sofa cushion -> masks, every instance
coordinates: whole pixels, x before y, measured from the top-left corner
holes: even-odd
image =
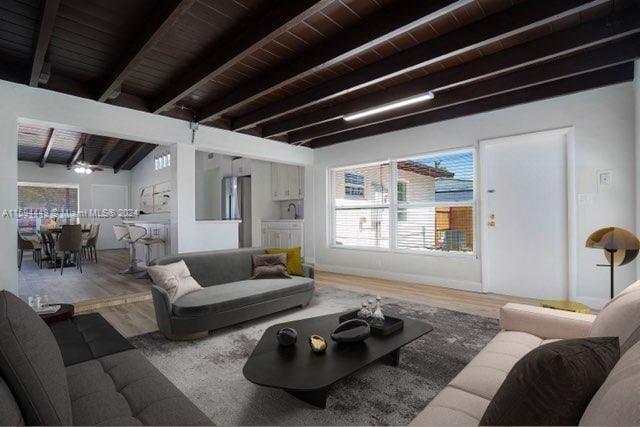
[[[621,353],[625,352],[640,340],[640,289],[633,285],[630,289],[628,288],[609,302],[605,306],[597,316],[590,329],[589,336],[594,337],[617,336],[620,342]]]
[[[286,254],[287,259],[286,261],[288,273],[292,275],[303,276],[305,275],[304,269],[302,263],[301,247],[297,247],[289,248],[278,248],[268,249],[265,251],[269,254],[277,254],[282,253]]]
[[[206,288],[189,294],[177,300],[173,305],[173,313],[177,316],[192,317],[214,312],[222,312],[239,308],[311,290],[314,286],[314,280],[303,277],[292,277],[288,279],[273,279],[247,280],[229,283]]]
[[[27,424],[40,425],[71,425],[71,406],[64,367],[58,345],[49,328],[31,307],[10,292],[0,291],[0,373],[9,386],[19,404]]]
[[[75,316],[69,320],[53,323],[49,325],[57,341],[62,354],[64,365],[67,366],[134,348],[129,341],[114,329],[99,313],[88,314]]]
[[[0,426],[13,426],[24,425],[24,421],[18,404],[9,388],[2,378],[0,378]]]
[[[67,374],[73,411],[73,421],[75,425],[212,425],[211,421],[137,350],[129,350],[67,367]]]
[[[617,337],[606,337],[563,340],[543,345],[531,351],[515,364],[494,396],[481,420],[479,425],[576,425],[588,404],[618,360],[619,356],[619,346]]]
[[[621,358],[588,405],[580,421],[580,425],[640,425],[640,342],[629,349]]]
[[[433,425],[463,426],[474,425],[478,424],[490,401],[480,396],[451,386],[447,386],[430,402],[428,411],[422,411],[417,417],[413,419],[410,425],[414,426]]]
[[[195,291],[203,289],[192,276],[185,262],[181,260],[177,262],[163,265],[147,266],[147,272],[155,284],[165,290],[169,296],[169,299],[171,303],[183,296]]]
[[[164,257],[153,260],[151,264],[158,265],[164,265],[184,260],[192,276],[200,285],[204,287],[245,280],[248,280],[252,274],[252,255],[265,253],[264,249],[255,248],[231,249],[230,250],[197,252]]]
[[[290,275],[287,269],[287,255],[283,252],[278,254],[263,254],[253,255],[252,259],[253,261],[253,270],[251,279],[255,280],[257,279],[290,278]]]

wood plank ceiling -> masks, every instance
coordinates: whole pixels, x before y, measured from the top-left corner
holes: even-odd
[[[0,78],[118,105],[315,148],[372,135],[632,80],[634,60],[640,57],[640,0],[163,0],[0,0]],[[436,96],[432,100],[348,122],[342,116],[429,92]]]
[[[146,156],[158,146],[154,144],[145,143],[101,136],[60,129],[55,129],[37,125],[20,123],[18,127],[18,160],[35,162],[44,167],[48,164],[66,165],[70,169],[76,160],[82,160],[83,155],[85,161],[95,166],[112,169],[116,173],[122,170],[130,170]]]

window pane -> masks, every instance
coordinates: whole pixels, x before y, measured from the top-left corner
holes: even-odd
[[[364,206],[374,204],[388,204],[389,184],[389,166],[387,162],[382,164],[338,170],[335,171],[334,180],[334,194],[336,206]]]
[[[372,247],[385,248],[389,248],[389,212],[388,208],[336,208],[335,233],[335,244],[339,245],[350,246]]]
[[[473,207],[431,207],[398,209],[397,243],[398,249],[412,249],[435,250],[469,252],[473,251]]]
[[[18,185],[18,209],[42,213],[47,210],[49,217],[56,216],[59,224],[68,224],[75,223],[75,219],[71,216],[76,213],[78,208],[78,192],[77,188],[52,187],[38,186],[30,186]],[[18,219],[18,226],[21,231],[27,231],[34,230],[39,223],[46,222],[42,217],[38,218],[34,215],[25,217]]]
[[[424,156],[409,160],[399,161],[397,164],[399,185],[401,181],[406,183],[406,190],[402,196],[398,191],[398,201],[412,203],[460,201],[473,201],[473,152],[469,152]],[[404,200],[399,197],[403,196]]]

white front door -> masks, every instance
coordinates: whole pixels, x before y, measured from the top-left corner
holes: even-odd
[[[482,217],[483,245],[482,249],[483,288],[489,292],[518,296],[547,299],[563,299],[569,297],[567,182],[567,147],[566,134],[552,131],[481,141],[482,195],[483,200]]]
[[[119,185],[101,185],[95,184],[91,186],[92,208],[100,210],[105,209],[111,209],[116,210],[123,209],[127,209],[129,205],[128,194],[128,187]],[[117,241],[112,225],[122,224],[122,218],[92,218],[92,222],[100,224],[100,230],[96,246],[97,250],[122,248],[126,247],[126,243],[121,241]]]

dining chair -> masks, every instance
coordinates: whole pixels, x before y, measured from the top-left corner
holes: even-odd
[[[39,265],[38,258],[38,254],[36,254],[36,249],[34,244],[31,240],[25,239],[18,231],[17,235],[18,239],[18,269],[20,272],[23,259],[23,255],[25,250],[29,250],[33,251],[34,261]],[[38,251],[39,253],[39,248]]]
[[[73,256],[76,266],[82,274],[82,227],[79,223],[75,225],[63,225],[62,230],[55,244],[54,260],[57,264],[57,256],[58,252],[62,252],[62,257],[60,265],[61,267],[61,276],[63,273],[64,265],[67,255]]]
[[[96,263],[98,262],[96,249],[96,245],[99,233],[100,224],[93,224],[87,238],[83,238],[83,256],[87,256],[89,259],[93,259]]]

